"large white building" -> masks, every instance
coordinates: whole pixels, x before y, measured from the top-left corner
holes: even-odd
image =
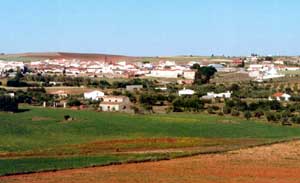
[[[87,92],[84,93],[84,97],[85,99],[97,101],[101,98],[105,96],[104,92],[96,90],[95,91]]]
[[[151,70],[150,74],[145,75],[147,76],[154,77],[169,78],[177,78],[181,75],[183,74],[183,70],[176,70],[163,69],[159,70]]]

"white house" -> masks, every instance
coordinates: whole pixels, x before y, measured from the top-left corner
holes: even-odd
[[[221,98],[231,98],[231,96],[232,92],[228,91],[224,93],[219,93],[209,92],[206,94],[208,95],[201,97],[206,99]]]
[[[89,92],[85,92],[84,94],[84,98],[87,99],[92,100],[96,100],[96,101],[103,97],[104,97],[105,93],[104,95],[104,92],[96,90],[95,91]]]
[[[151,73],[146,75],[146,76],[153,77],[169,78],[178,78],[178,76],[183,74],[183,71],[181,70],[176,70],[166,69],[163,69],[159,70],[151,70]]]
[[[178,94],[180,95],[178,96],[188,95],[192,95],[196,92],[195,91],[190,89],[186,89],[184,88],[183,90],[179,90]]]
[[[281,101],[283,99],[285,101],[289,101],[289,100],[291,97],[291,95],[284,93],[278,92],[274,94],[273,93],[273,97],[278,101]],[[269,100],[272,100],[272,97],[269,97]]]
[[[184,71],[183,76],[186,80],[187,79],[194,80],[196,75],[196,71],[192,70],[186,70],[188,71]]]

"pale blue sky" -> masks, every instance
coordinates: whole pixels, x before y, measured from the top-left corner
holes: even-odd
[[[248,55],[252,53],[278,55],[300,55],[300,1],[296,0],[0,0],[0,52],[11,53],[26,52],[61,51],[109,53],[140,56],[196,54],[194,55]]]

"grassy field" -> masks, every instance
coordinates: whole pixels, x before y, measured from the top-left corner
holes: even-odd
[[[201,114],[179,114],[157,115],[132,115],[116,113],[102,113],[90,111],[76,111],[64,109],[48,109],[24,106],[27,111],[14,114],[8,113],[0,113],[0,175],[15,173],[30,172],[46,170],[54,170],[70,168],[85,167],[95,165],[103,165],[118,162],[125,162],[138,160],[159,159],[171,158],[191,153],[218,151],[266,143],[279,140],[298,137],[300,133],[300,128],[296,127],[284,127],[277,125],[272,125],[257,121],[248,121],[241,118],[231,117],[224,117]],[[64,115],[69,115],[75,120],[71,121],[64,121]]]

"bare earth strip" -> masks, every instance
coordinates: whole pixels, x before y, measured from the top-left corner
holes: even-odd
[[[57,182],[62,183],[138,183],[146,183],[150,182],[161,183],[172,183],[176,182],[191,183],[199,182],[204,183],[235,183],[239,182],[246,183],[300,183],[300,140],[291,142],[234,151],[222,154],[203,155],[166,161],[132,164],[128,164],[112,166],[71,170],[55,172],[41,173],[3,177],[0,178],[0,183],[53,183]]]

